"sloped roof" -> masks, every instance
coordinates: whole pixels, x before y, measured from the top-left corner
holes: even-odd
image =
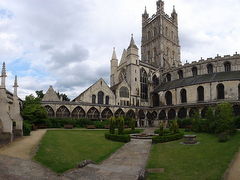
[[[168,90],[191,85],[207,83],[212,82],[217,82],[235,80],[240,80],[240,71],[234,71],[230,72],[224,72],[216,73],[201,75],[198,76],[181,79],[176,80],[169,82],[163,83],[157,87],[156,88],[154,91],[155,92],[166,91]]]
[[[43,101],[60,101],[60,100],[57,94],[54,90],[52,86],[50,86],[48,90],[44,96],[42,100]]]

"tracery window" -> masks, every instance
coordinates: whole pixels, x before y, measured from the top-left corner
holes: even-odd
[[[113,116],[113,115],[112,111],[108,108],[107,108],[103,110],[101,115],[103,119],[108,119]]]
[[[140,72],[140,77],[141,91],[141,99],[147,100],[148,98],[148,83],[147,85],[148,81],[148,77],[146,71],[142,68]]]
[[[54,117],[54,111],[51,106],[47,105],[46,107],[45,105],[46,112],[47,110],[48,117]]]
[[[56,117],[59,118],[66,118],[70,117],[70,112],[65,106],[61,106],[57,111],[56,113]]]
[[[159,84],[159,80],[155,74],[152,79],[153,83],[154,86],[158,86]]]
[[[118,109],[115,113],[115,117],[121,117],[125,116],[125,114],[123,110],[122,109]]]
[[[207,67],[208,74],[212,74],[213,72],[213,65],[212,64],[208,64]]]
[[[225,99],[225,94],[224,85],[222,84],[218,84],[217,87],[217,99]]]
[[[81,119],[79,118],[84,118],[85,116],[85,112],[81,107],[77,107],[73,110],[72,114],[72,118]]]
[[[103,103],[104,99],[104,93],[101,91],[99,91],[98,94],[98,104],[105,104]]]
[[[231,70],[231,63],[230,62],[226,62],[224,63],[225,71],[226,72],[230,72]]]
[[[120,92],[118,93],[120,93],[120,97],[130,98],[129,97],[129,91],[127,87],[124,86],[120,88]]]
[[[92,109],[91,107],[87,113],[87,117],[88,119],[92,119],[96,120],[100,118],[99,117],[100,113],[99,112],[96,108],[92,107]]]

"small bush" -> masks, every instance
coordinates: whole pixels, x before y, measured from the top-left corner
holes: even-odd
[[[236,117],[235,116],[234,121],[235,127],[238,129],[240,129],[240,116]]]
[[[125,143],[130,141],[131,137],[130,139],[130,135],[126,134],[121,135],[119,134],[115,134],[105,133],[105,138],[113,141],[121,142],[125,142]]]
[[[118,124],[117,128],[118,126],[118,134],[123,134],[124,128],[124,118],[122,117],[118,117],[116,121],[117,121],[117,126]]]
[[[26,136],[30,136],[31,130],[31,126],[33,126],[29,123],[25,121],[23,121],[23,135]]]
[[[162,121],[161,120],[159,127],[159,136],[163,136],[164,134],[164,126]]]
[[[134,130],[130,129],[126,129],[128,130],[124,130],[124,134],[135,134],[140,133],[144,130],[142,129],[136,129]]]
[[[111,117],[109,120],[110,124],[109,125],[109,133],[111,134],[115,134],[115,131],[116,121],[115,117]]]
[[[230,138],[229,134],[227,132],[223,132],[219,134],[218,137],[218,141],[221,142],[227,142]]]
[[[168,129],[164,129],[163,131],[163,135],[172,134],[170,130]],[[160,134],[160,129],[158,129],[154,131],[154,134]]]
[[[192,119],[190,118],[186,118],[184,119],[178,119],[177,121],[180,129],[181,128],[186,128],[192,125]]]
[[[135,123],[136,123],[135,119],[131,118],[130,121],[130,127],[134,132],[135,128]]]
[[[154,136],[152,139],[152,143],[156,144],[157,143],[162,143],[166,142],[173,141],[177,140],[182,139],[182,138],[184,134],[180,132],[179,133],[173,134],[169,134],[161,136]]]

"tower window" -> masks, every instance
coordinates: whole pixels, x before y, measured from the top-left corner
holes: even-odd
[[[208,64],[207,67],[208,74],[212,74],[213,72],[213,65],[212,64]]]
[[[127,87],[124,86],[120,88],[120,97],[130,98],[129,97],[129,91]]]
[[[231,70],[231,63],[230,62],[226,62],[224,63],[225,71],[226,72],[230,72]]]

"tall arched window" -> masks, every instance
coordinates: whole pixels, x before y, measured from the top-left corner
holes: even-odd
[[[130,98],[129,97],[129,91],[127,87],[124,86],[120,88],[120,92],[118,93],[120,93],[120,97]]]
[[[83,108],[79,107],[77,107],[73,110],[72,114],[72,118],[76,118],[77,119],[86,117],[85,116],[85,110],[84,112]]]
[[[99,91],[98,94],[98,104],[103,104],[104,98],[104,93],[101,91]]]
[[[208,74],[212,74],[213,72],[213,65],[212,64],[208,64],[207,67]]]
[[[183,72],[184,71],[180,70],[178,72],[179,79],[183,79]]]
[[[170,82],[171,80],[171,74],[169,72],[166,76],[167,82]]]
[[[159,97],[158,93],[153,93],[152,97],[153,107],[158,107],[159,105]]]
[[[148,81],[148,77],[146,71],[142,68],[140,72],[140,77],[141,91],[141,99],[146,100],[148,99],[148,83],[147,85]]]
[[[159,84],[159,80],[155,74],[152,79],[153,83],[154,86],[158,86]]]
[[[187,101],[187,91],[184,89],[183,88],[180,92],[181,98],[181,103],[186,103]]]
[[[55,115],[54,111],[51,106],[47,105],[46,107],[45,105],[46,112],[47,110],[48,117],[54,117]]]
[[[166,104],[168,105],[172,105],[172,93],[169,91],[167,91],[165,95]]]
[[[223,84],[218,84],[217,87],[217,99],[225,99],[225,95],[224,86]]]
[[[92,109],[91,107],[87,113],[87,118],[90,119],[96,120],[100,118],[99,117],[100,113],[99,112],[96,108],[92,107]]]
[[[159,114],[159,120],[165,120],[166,118],[166,114],[165,110],[162,110]]]
[[[101,114],[101,117],[104,119],[108,119],[113,116],[113,115],[112,111],[108,108],[107,108],[103,110]]]
[[[96,95],[92,95],[92,104],[96,104]]]
[[[109,105],[109,96],[106,96],[105,99],[105,104],[108,105]]]
[[[193,67],[192,70],[192,74],[193,76],[197,76],[198,75],[198,71],[197,67]]]
[[[197,89],[198,99],[198,101],[204,101],[204,88],[201,86],[200,85]]]
[[[225,62],[224,64],[225,72],[230,72],[231,70],[231,63],[229,62]]]

